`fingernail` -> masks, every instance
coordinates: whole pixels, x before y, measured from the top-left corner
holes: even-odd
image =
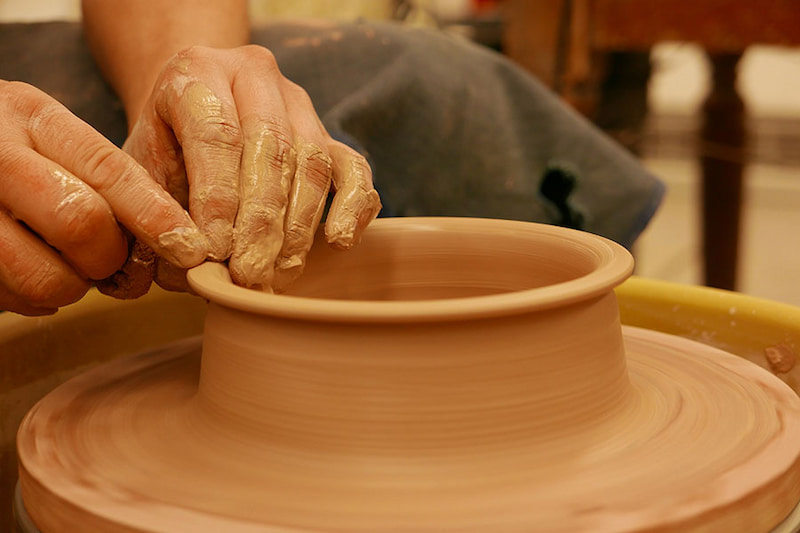
[[[337,248],[344,249],[348,249],[353,247],[355,243],[355,235],[357,223],[356,216],[349,214],[330,221],[326,226],[326,239],[329,244]]]
[[[198,265],[206,258],[209,244],[205,236],[199,232],[196,228],[188,227],[178,227],[170,231],[162,233],[158,238],[158,244],[160,248],[161,255],[168,261],[181,268],[190,268]]]

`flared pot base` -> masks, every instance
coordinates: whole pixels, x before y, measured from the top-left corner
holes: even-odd
[[[800,498],[800,399],[776,377],[748,362],[705,345],[646,330],[623,328],[631,388],[605,419],[588,421],[553,439],[539,439],[527,445],[517,439],[487,438],[485,442],[454,451],[446,447],[370,446],[353,434],[354,452],[345,446],[327,447],[311,433],[290,446],[255,427],[219,428],[197,392],[201,346],[198,337],[130,358],[116,360],[65,383],[41,401],[25,418],[18,437],[22,496],[33,523],[46,532],[102,529],[127,532],[166,531],[481,531],[598,532],[609,531],[770,531],[788,516]]]

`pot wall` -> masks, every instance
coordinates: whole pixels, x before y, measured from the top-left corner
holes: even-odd
[[[207,414],[225,431],[247,428],[290,446],[332,447],[367,453],[381,448],[418,454],[443,447],[479,450],[488,440],[533,443],[546,436],[547,440],[606,419],[623,400],[628,384],[616,298],[611,291],[601,298],[593,298],[557,309],[475,320],[388,324],[377,322],[338,323],[285,319],[247,314],[211,303],[206,321],[199,396]],[[558,376],[569,375],[568,385]]]

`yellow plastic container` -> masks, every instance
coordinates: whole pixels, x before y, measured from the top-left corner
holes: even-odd
[[[50,317],[30,318],[8,313],[0,314],[0,533],[13,530],[13,518],[11,514],[14,487],[17,476],[15,441],[16,430],[23,416],[35,402],[53,388],[70,377],[110,358],[132,354],[171,341],[201,333],[205,306],[203,299],[154,289],[145,297],[132,301],[119,301],[91,292],[82,300]],[[763,367],[769,368],[764,350],[779,346],[782,353],[796,355],[800,347],[800,308],[730,292],[643,279],[634,277],[617,289],[623,323],[670,333],[716,346],[746,358]],[[800,393],[800,370],[796,369],[777,374],[796,391]]]
[[[722,290],[664,282],[633,277],[617,289],[622,322],[626,324],[664,332],[698,341],[743,357],[764,368],[771,370],[767,357],[768,351],[777,349],[786,356],[791,356],[790,366],[795,365],[800,347],[800,308],[789,305]],[[800,364],[786,372],[773,372],[790,386],[796,393],[800,394]]]

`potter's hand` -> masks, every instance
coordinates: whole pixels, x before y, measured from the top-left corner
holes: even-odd
[[[0,81],[0,237],[0,309],[31,315],[48,314],[79,299],[89,288],[91,280],[108,276],[124,262],[128,252],[128,243],[119,226],[118,221],[156,252],[185,267],[197,265],[206,255],[206,241],[181,206],[153,181],[141,166],[55,100],[28,84]]]
[[[372,184],[371,171],[365,159],[355,151],[329,137],[304,90],[282,76],[271,53],[261,46],[245,46],[232,49],[193,47],[174,56],[160,74],[153,92],[124,147],[177,199],[188,207],[190,214],[209,241],[209,259],[228,262],[233,281],[250,288],[283,289],[301,273],[324,207],[332,181],[336,191],[324,228],[328,242],[343,249],[353,246],[381,206]]]

